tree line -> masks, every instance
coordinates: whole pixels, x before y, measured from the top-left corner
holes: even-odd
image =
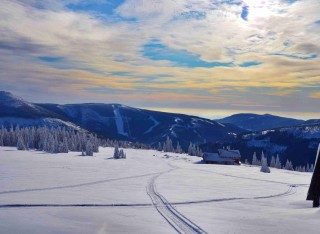
[[[261,171],[264,172],[270,172],[270,169],[268,169],[269,166],[273,168],[289,170],[293,171],[306,172],[313,172],[314,168],[314,166],[313,164],[309,165],[309,164],[302,166],[298,166],[294,167],[291,161],[287,159],[286,163],[284,164],[282,164],[279,158],[279,155],[275,156],[272,156],[271,158],[270,165],[268,162],[266,157],[265,157],[263,151],[261,154],[261,160],[258,159],[255,151],[252,158],[251,166],[252,165],[261,166]],[[246,158],[245,164],[251,165],[250,164]]]

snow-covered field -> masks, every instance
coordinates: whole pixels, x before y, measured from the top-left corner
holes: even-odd
[[[113,148],[100,148],[100,152],[91,157],[81,157],[79,153],[57,154],[50,154],[34,151],[18,151],[14,148],[0,146],[0,233],[178,233],[319,233],[320,209],[312,208],[312,203],[305,200],[312,173],[303,173],[272,169],[270,174],[261,173],[258,167],[213,165],[200,164],[201,158],[170,153],[166,156],[158,151],[125,149],[127,159],[113,160]]]

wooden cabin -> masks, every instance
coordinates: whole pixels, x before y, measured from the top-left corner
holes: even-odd
[[[209,153],[207,152],[203,153],[203,161],[208,164],[215,164],[234,165],[239,165],[241,164],[240,159],[241,159],[241,155],[239,150],[220,149],[219,148],[218,153]]]

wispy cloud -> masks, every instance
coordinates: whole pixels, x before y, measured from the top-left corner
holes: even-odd
[[[310,97],[316,99],[320,99],[320,92],[313,92],[315,93],[312,93],[311,92]]]
[[[74,95],[76,101],[87,100],[108,102],[115,101],[141,106],[161,106],[165,104],[194,108],[200,103],[205,108],[234,107],[241,104],[256,110],[284,108],[290,110],[295,104],[302,106],[293,108],[297,111],[313,111],[318,104],[314,101],[319,95],[313,88],[320,86],[320,31],[319,20],[320,4],[317,0],[294,1],[290,0],[197,1],[193,0],[169,1],[129,0],[124,1],[104,0],[85,1],[81,0],[54,1],[22,0],[3,0],[0,10],[0,88],[16,91],[35,100],[39,99],[39,93],[43,92],[42,100],[47,95],[49,100],[56,98],[61,102],[72,99],[58,98],[57,93]],[[234,102],[235,96],[238,102]]]

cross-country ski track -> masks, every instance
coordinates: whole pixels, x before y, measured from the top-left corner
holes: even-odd
[[[129,156],[127,160],[109,160],[114,149],[108,149],[109,154],[102,150],[96,157],[88,157],[53,155],[46,155],[29,152],[19,152],[17,164],[8,164],[15,150],[5,151],[9,156],[2,158],[3,165],[8,165],[2,167],[3,175],[1,183],[10,179],[11,183],[0,185],[0,219],[3,227],[10,231],[12,227],[5,224],[7,217],[21,216],[22,220],[27,220],[27,214],[45,215],[46,219],[52,219],[50,214],[63,214],[84,215],[89,220],[92,214],[106,214],[105,223],[123,227],[122,222],[114,221],[113,217],[126,220],[126,229],[135,224],[140,226],[131,233],[138,233],[141,228],[147,233],[155,228],[161,228],[161,233],[224,233],[225,228],[234,233],[239,233],[226,224],[232,222],[238,225],[236,221],[240,211],[243,217],[255,218],[254,213],[269,215],[271,214],[260,209],[266,207],[272,211],[280,208],[285,212],[288,208],[300,215],[301,207],[308,205],[304,200],[300,202],[308,186],[308,174],[271,169],[271,174],[260,173],[259,167],[250,166],[232,166],[210,165],[200,164],[200,158],[154,151],[144,151],[125,149]],[[24,168],[29,168],[38,163],[30,175],[24,173]],[[54,177],[45,173],[54,169]],[[245,225],[240,233],[252,233],[245,231]],[[57,180],[66,176],[69,179]],[[284,213],[279,213],[281,219]],[[133,225],[129,220],[135,220]],[[251,214],[251,207],[255,207]],[[94,220],[101,219],[95,216]],[[16,173],[12,175],[13,168]]]

